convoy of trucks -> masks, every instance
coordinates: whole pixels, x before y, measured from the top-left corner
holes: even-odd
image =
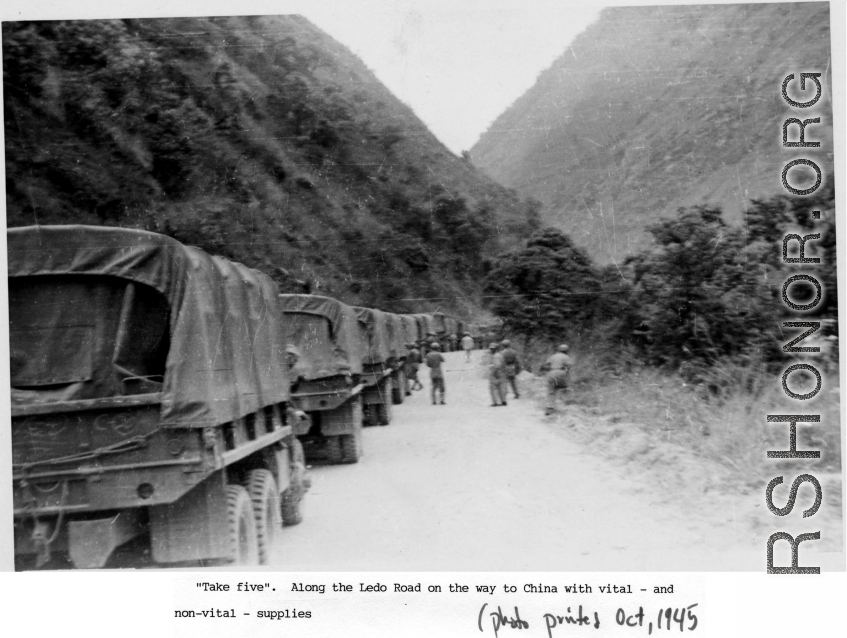
[[[121,228],[76,226],[21,227],[8,232],[10,343],[15,553],[17,569],[70,565],[81,568],[109,567],[119,549],[131,543],[157,565],[268,564],[278,534],[302,520],[300,505],[309,486],[306,459],[322,459],[331,463],[356,463],[361,456],[363,423],[389,425],[392,403],[401,403],[407,391],[403,368],[408,344],[423,345],[434,338],[448,345],[461,328],[458,321],[442,314],[399,315],[368,308],[354,308],[328,297],[279,293],[274,282],[264,274],[154,233]]]

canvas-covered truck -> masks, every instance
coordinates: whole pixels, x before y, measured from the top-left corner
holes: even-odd
[[[355,307],[360,335],[366,346],[363,358],[363,369],[361,380],[364,386],[362,393],[366,424],[388,426],[392,417],[392,376],[396,363],[389,330],[387,313],[375,309]]]
[[[435,336],[435,340],[439,343],[443,352],[449,351],[448,333],[447,324],[447,317],[441,312],[435,312],[431,315],[432,321],[432,332]]]
[[[114,551],[132,541],[147,558],[161,565],[218,563],[256,564],[267,561],[282,522],[300,522],[299,506],[306,484],[302,449],[286,421],[289,387],[281,322],[274,313],[277,290],[272,280],[263,274],[154,233],[114,228],[77,226],[43,226],[8,230],[11,397],[15,552],[19,569],[71,563],[80,569],[106,566]]]
[[[363,423],[362,382],[362,358],[367,345],[360,333],[355,310],[339,301],[321,296],[301,294],[283,294],[278,296],[278,311],[283,316],[286,327],[286,342],[296,349],[298,360],[293,369],[292,403],[308,415],[309,419],[295,424],[295,432],[303,442],[308,457],[325,459],[332,463],[356,463],[362,455],[361,431]]]
[[[418,342],[422,357],[425,356],[429,350],[429,344],[436,339],[435,327],[435,323],[432,315],[424,313],[417,313],[412,315],[417,323],[418,327],[419,340]]]
[[[403,329],[403,338],[406,343],[415,344],[416,346],[423,336],[420,334],[418,323],[414,315],[407,314],[399,315]]]
[[[444,320],[445,330],[445,336],[442,344],[446,343],[446,350],[451,352],[458,350],[458,343],[460,338],[459,333],[459,321],[453,317],[445,316]]]

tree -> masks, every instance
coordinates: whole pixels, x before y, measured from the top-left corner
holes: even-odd
[[[497,257],[484,281],[484,290],[492,310],[503,319],[506,331],[529,338],[536,337],[553,340],[570,339],[589,329],[596,314],[598,298],[602,287],[599,274],[585,250],[574,245],[569,236],[554,228],[545,228],[532,235],[524,248]]]
[[[655,248],[640,254],[627,262],[633,281],[632,299],[644,324],[648,325],[654,339],[646,353],[651,363],[677,367],[684,363],[697,365],[714,363],[720,359],[735,357],[752,358],[758,361],[774,361],[780,356],[777,339],[778,321],[781,310],[777,289],[765,284],[776,276],[768,276],[779,267],[762,257],[760,239],[770,237],[773,231],[760,216],[761,225],[752,232],[729,227],[724,223],[720,209],[700,206],[689,209],[680,209],[676,218],[662,220],[647,227],[655,240]]]

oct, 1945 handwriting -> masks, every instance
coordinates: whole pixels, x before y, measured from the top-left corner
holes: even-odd
[[[512,612],[504,612],[501,606],[494,608],[485,603],[479,608],[477,624],[479,631],[485,633],[489,621],[496,638],[503,629],[529,630],[533,627],[544,627],[548,638],[561,634],[557,629],[580,627],[600,629],[602,624],[599,612],[585,609],[582,604],[567,607],[564,612],[545,612],[537,624],[534,619],[532,623],[522,617],[518,606],[514,606]],[[674,607],[660,608],[654,616],[639,605],[637,611],[618,606],[615,616],[615,623],[621,627],[644,628],[650,636],[654,630],[669,630],[678,628],[680,632],[693,631],[698,627],[698,618],[693,609],[699,605],[695,603],[685,607]]]

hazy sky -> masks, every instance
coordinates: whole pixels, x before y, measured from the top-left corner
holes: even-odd
[[[558,2],[406,2],[370,1],[354,7],[322,3],[304,8],[303,14],[320,28],[350,48],[398,98],[410,106],[438,138],[457,154],[471,147],[498,115],[534,84],[538,75],[566,50],[569,43],[599,16],[599,5]]]

